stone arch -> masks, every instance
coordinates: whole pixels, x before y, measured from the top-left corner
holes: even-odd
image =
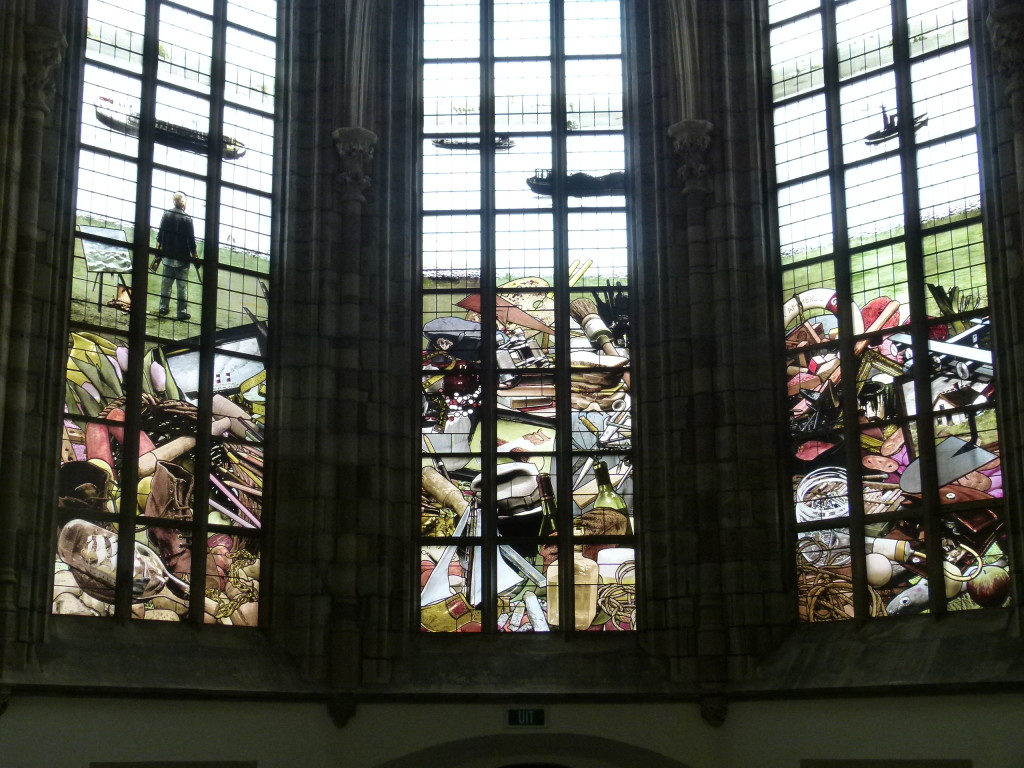
[[[647,768],[689,768],[686,764],[649,749],[613,739],[577,733],[515,733],[475,737],[440,743],[379,764],[376,768],[425,768],[452,763],[454,757],[460,768],[624,768],[641,765]]]

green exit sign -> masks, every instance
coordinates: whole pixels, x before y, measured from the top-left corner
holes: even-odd
[[[545,709],[507,709],[507,725],[514,727],[541,727],[545,725]]]

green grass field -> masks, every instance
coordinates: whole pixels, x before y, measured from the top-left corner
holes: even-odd
[[[244,309],[250,310],[259,320],[267,320],[268,308],[260,282],[267,283],[269,260],[249,252],[228,248],[220,248],[218,254],[216,325],[218,331],[247,325],[253,322]],[[132,274],[99,273],[88,269],[81,241],[76,240],[72,274],[71,302],[71,321],[103,326],[126,334],[129,314],[107,304],[117,297],[117,290],[121,280],[130,287],[132,283]],[[202,279],[193,266],[189,271],[186,291],[190,321],[177,321],[176,287],[172,287],[169,315],[157,315],[162,269],[147,272],[147,334],[168,338],[188,338],[198,334],[202,307]],[[131,228],[121,229],[117,224],[79,217],[78,225],[104,226],[116,231],[124,231],[129,243],[133,234]],[[132,291],[133,306],[138,306],[138,291]],[[200,243],[197,248],[200,258],[204,258],[204,244]],[[152,262],[152,254],[148,254],[147,263]],[[208,269],[200,270],[204,277]],[[155,247],[155,233],[151,238]]]
[[[926,222],[928,228],[922,238],[922,252],[925,281],[947,290],[956,287],[973,298],[980,308],[988,305],[985,249],[979,211],[969,211],[953,217],[946,217],[940,222]],[[859,307],[878,296],[887,296],[905,304],[909,303],[905,247],[900,241],[876,248],[863,246],[902,237],[901,229],[877,234],[869,240],[864,237],[850,248],[861,248],[850,257],[851,295]],[[808,289],[822,287],[835,288],[833,264],[829,258],[818,260],[823,255],[819,248],[783,255],[782,298],[786,300]],[[926,304],[927,316],[938,317],[944,314],[929,293]],[[935,231],[936,225],[957,222],[964,224],[940,231]]]

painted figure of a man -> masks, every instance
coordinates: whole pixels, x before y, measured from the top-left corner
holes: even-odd
[[[164,212],[157,237],[157,254],[150,266],[151,271],[156,272],[162,262],[163,266],[158,313],[163,316],[169,313],[170,297],[172,284],[176,284],[177,320],[187,320],[191,317],[187,310],[187,280],[190,261],[198,259],[197,249],[192,218],[186,213],[187,201],[185,194],[179,191],[172,196],[173,207]]]

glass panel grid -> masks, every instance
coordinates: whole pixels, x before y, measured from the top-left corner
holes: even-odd
[[[128,227],[134,228],[136,189],[136,163],[83,149],[79,154],[79,175],[76,204],[81,224],[122,229]]]
[[[480,131],[480,69],[477,63],[428,63],[423,65],[423,129],[425,133],[475,133]]]
[[[205,175],[207,168],[207,155],[209,151],[209,123],[210,103],[208,98],[185,93],[174,89],[158,87],[156,97],[156,124],[152,157],[154,163],[183,172],[198,175]]]
[[[969,38],[968,15],[968,0],[908,0],[907,4],[910,51],[911,56],[915,57],[941,48],[966,42]]]
[[[624,138],[620,132],[594,135],[568,135],[566,142],[566,162],[569,173],[566,184],[569,205],[573,207],[623,207],[625,203],[624,195],[627,181],[625,171]]]
[[[423,142],[422,157],[422,205],[424,210],[474,210],[480,208],[481,200],[480,156],[479,143],[470,141],[459,143],[443,140],[427,141]]]
[[[834,265],[831,260],[797,265],[784,271],[782,297],[787,330],[791,330],[793,321],[801,323],[807,320],[807,308],[824,309],[832,314],[834,306],[835,285]],[[838,321],[833,317],[825,331],[836,326]],[[822,292],[809,295],[803,295],[812,290]]]
[[[86,50],[87,57],[106,61],[133,72],[141,72],[145,23],[144,13],[140,13],[139,4],[133,0],[92,0],[89,4],[89,22],[87,27]]]
[[[994,403],[994,369],[978,179],[978,155],[966,2],[907,1],[911,58],[897,61],[891,38],[893,4],[879,0],[855,0],[834,5],[839,68],[835,82],[818,79],[791,42],[821,29],[815,2],[770,5],[773,82],[777,105],[775,119],[783,309],[786,332],[785,361],[790,412],[799,609],[804,622],[852,619],[860,609],[873,618],[928,612],[938,601],[948,611],[1009,605],[1005,530],[1000,519],[1002,487]],[[831,252],[832,182],[828,175],[786,184],[812,172],[842,173],[841,203],[845,206],[846,241],[836,246],[850,261],[842,270],[823,257]],[[840,109],[843,169],[825,166],[824,118],[808,119],[830,102]],[[855,397],[861,424],[859,446],[847,445],[842,431],[844,398]],[[867,535],[864,569],[852,568],[849,523],[859,518]],[[925,529],[937,529],[943,538],[943,561],[929,564],[922,555]],[[926,346],[918,350],[907,326],[911,316],[931,318]],[[839,294],[852,297],[851,327],[840,330]],[[922,488],[923,467],[929,464],[940,478],[938,489]],[[862,498],[851,505],[847,476],[859,473]],[[921,210],[905,211],[904,187],[913,184]],[[854,356],[857,376],[845,382],[839,361]],[[808,232],[827,243],[822,249],[808,241],[806,220],[818,223]],[[798,100],[792,96],[820,85],[825,93]],[[930,390],[927,405],[916,401],[922,383]],[[906,238],[919,222],[924,232],[919,241]],[[924,278],[924,301],[911,281]],[[910,134],[917,148],[902,144]]]
[[[82,144],[115,153],[138,157],[138,119],[141,89],[141,81],[134,77],[125,76],[107,69],[86,65],[83,88],[83,109],[81,137]]]
[[[540,131],[549,130],[551,126],[551,68],[548,61],[512,61],[496,63],[493,86],[495,98],[495,131]]]
[[[445,284],[449,287],[470,286],[470,280],[475,285],[480,275],[480,263],[481,233],[479,216],[464,216],[438,215],[424,217],[422,221],[422,235],[421,252],[424,287],[431,287],[427,281],[436,281],[438,285]]]
[[[546,0],[497,0],[494,4],[494,52],[497,57],[528,56],[548,56],[550,51],[550,3]]]
[[[493,6],[497,60],[492,65],[426,62],[420,254],[423,278],[421,358],[421,626],[427,632],[481,632],[622,631],[636,627],[635,552],[632,547],[631,415],[629,389],[629,269],[620,60],[603,57],[620,51],[619,2],[565,2],[566,40],[552,46],[566,72],[567,108],[553,119],[552,62],[511,58],[546,51],[551,2],[497,2]],[[478,106],[482,78],[490,80],[495,96],[494,145],[481,142]],[[559,559],[557,542],[548,538],[560,528],[578,528],[579,550]],[[567,177],[554,179],[552,150],[565,135]],[[598,494],[596,459],[607,461],[615,490]],[[508,46],[528,28],[541,31],[545,34],[519,51]],[[569,415],[571,440],[558,439],[561,414]],[[569,327],[556,323],[558,302],[568,304]],[[561,360],[555,345],[564,333],[569,354]],[[478,545],[491,530],[498,536],[496,548]],[[481,585],[488,570],[494,593],[485,595]],[[493,315],[495,339],[482,332]],[[626,512],[604,509],[615,497]],[[486,286],[492,287],[494,304],[485,307]],[[584,582],[573,572],[579,564],[589,574]],[[487,472],[493,472],[494,488],[485,493]],[[565,594],[576,595],[566,606],[558,603]],[[492,184],[493,200],[479,193]],[[549,476],[553,496],[544,496]]]
[[[230,102],[273,115],[276,83],[276,43],[262,36],[229,27],[226,31],[224,96]]]
[[[909,321],[909,292],[907,282],[907,269],[904,243],[896,243],[858,252],[851,254],[850,264],[852,293],[855,304],[862,309],[866,309],[872,302],[889,301],[898,301],[898,307],[892,309],[894,323]],[[865,328],[870,327],[872,318],[866,318]]]
[[[922,223],[927,226],[959,220],[980,215],[980,183],[976,136],[968,135],[961,138],[920,149],[917,154],[919,191]]]
[[[963,48],[926,59],[914,64],[911,68],[915,119],[920,122],[926,121],[915,134],[919,142],[975,128],[974,99],[970,49]]]
[[[825,98],[821,95],[791,102],[776,108],[774,112],[776,171],[777,183],[784,184],[796,178],[824,172],[828,167],[828,139],[826,129]]]
[[[824,83],[822,29],[821,16],[816,14],[772,29],[770,35],[771,65],[773,92],[773,100],[795,96],[821,87]]]
[[[570,262],[589,266],[582,285],[600,285],[604,281],[610,280],[626,285],[629,270],[628,253],[628,243],[625,212],[594,213],[571,213],[568,219],[568,241]]]
[[[508,152],[498,148],[494,156],[495,174],[495,204],[498,209],[531,208],[551,208],[551,196],[540,195],[531,190],[527,180],[536,176],[539,170],[550,169],[552,162],[552,142],[550,136],[516,136]]]
[[[220,241],[228,246],[220,251],[220,261],[235,267],[247,269],[265,274],[269,272],[271,225],[271,197],[228,187],[221,189]]]
[[[221,181],[270,195],[273,188],[273,121],[270,117],[227,106],[224,110],[222,155],[231,162],[223,163],[221,169]]]
[[[889,0],[854,0],[836,6],[836,26],[839,79],[843,79],[889,65],[893,59],[891,4]]]
[[[141,73],[145,19],[133,4],[89,2],[87,58],[114,64],[117,70],[85,64],[82,112],[84,146],[79,155],[77,227],[72,263],[65,411],[62,415],[58,545],[53,613],[109,617],[123,604],[134,619],[256,626],[258,618],[260,543],[266,379],[262,359],[265,344],[268,284],[265,277],[241,271],[265,272],[269,251],[271,177],[273,42],[229,27],[229,55],[271,75],[270,86],[247,98],[250,109],[226,108],[225,142],[214,150],[224,178],[237,186],[210,191],[207,180],[211,105],[225,84],[212,81],[213,4],[227,0],[195,0],[159,7],[159,45],[146,78],[122,73]],[[140,147],[140,105],[148,97],[157,105],[152,146]],[[220,272],[204,267],[206,226],[209,220],[220,233]],[[130,551],[121,552],[118,535],[130,518],[135,533]],[[200,334],[202,313],[217,311],[214,335],[207,339]],[[209,514],[195,516],[198,486],[208,485]],[[191,559],[191,542],[206,535],[206,562]],[[132,283],[137,258],[152,264],[143,285]],[[216,281],[217,307],[203,307],[204,283]],[[146,233],[134,231],[138,204],[149,208]],[[212,423],[199,425],[200,400],[211,397]],[[132,579],[117,582],[117,558],[129,560]],[[200,362],[213,355],[212,381],[199,381]],[[133,376],[143,394],[137,403],[126,398]],[[129,320],[134,311],[146,314],[141,334]],[[277,11],[266,1],[253,10],[273,18]],[[236,95],[245,80],[236,76],[227,89]],[[191,588],[203,589],[204,606],[190,596]],[[138,444],[138,457],[124,453],[133,441]],[[199,261],[192,261],[192,238]],[[138,429],[129,441],[128,425]]]
[[[177,85],[207,93],[211,85],[212,22],[204,17],[162,4],[160,11],[159,73],[161,78]]]
[[[524,214],[500,214],[496,216],[495,228],[496,236],[496,255],[495,262],[498,285],[517,279],[534,276],[546,280],[552,285],[554,278],[553,249],[553,218],[549,213]]]
[[[902,235],[904,221],[901,179],[901,165],[899,157],[889,157],[869,164],[848,169],[845,175],[848,226],[852,244],[861,244]]]
[[[922,239],[925,281],[929,289],[927,300],[928,317],[938,317],[975,311],[988,305],[985,248],[981,222],[977,221],[967,225],[925,235]]]
[[[621,50],[621,0],[565,0],[564,5],[565,39],[565,55],[619,54]]]
[[[276,35],[277,19],[277,0],[228,0],[227,9],[227,18],[230,23],[257,31],[265,35],[272,36]]]
[[[769,21],[772,25],[786,20],[800,14],[816,9],[820,8],[820,0],[769,0],[768,7]]]
[[[617,59],[592,59],[584,61],[566,61],[566,90],[568,126],[571,130],[622,130],[622,72],[621,61]]]
[[[899,149],[898,131],[893,129],[899,117],[896,106],[895,74],[889,71],[844,85],[840,90],[840,111],[842,120],[843,158],[845,163],[850,164]]]
[[[784,264],[830,254],[833,246],[832,231],[833,233],[830,183],[828,177],[819,177],[795,185],[780,187],[778,191],[778,207],[780,250]]]
[[[475,58],[479,56],[480,48],[480,11],[478,3],[467,0],[425,0],[423,12],[423,59],[448,58]]]

